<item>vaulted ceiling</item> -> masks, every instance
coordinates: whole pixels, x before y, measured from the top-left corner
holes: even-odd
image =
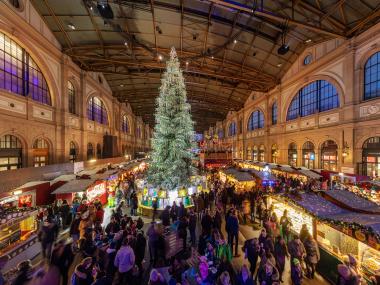
[[[64,53],[68,54],[85,70],[103,73],[112,89],[114,96],[121,102],[129,102],[135,113],[143,117],[144,121],[153,125],[155,101],[160,83],[160,77],[165,68],[165,62],[173,45],[176,49],[183,67],[187,87],[188,99],[192,106],[192,114],[199,132],[225,117],[229,110],[237,110],[241,108],[251,91],[266,91],[274,87],[300,53],[309,45],[333,38],[349,38],[360,33],[380,20],[380,2],[376,0],[249,0],[222,1],[218,0],[136,0],[132,1],[118,0],[33,0],[32,2],[62,45]],[[283,44],[289,45],[289,51],[283,55],[278,54],[278,49]],[[112,10],[113,18],[107,17],[108,7]]]

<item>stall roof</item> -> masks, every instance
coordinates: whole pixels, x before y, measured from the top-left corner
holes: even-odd
[[[335,189],[333,190],[328,191],[324,194],[328,195],[333,198],[345,205],[346,205],[351,208],[356,209],[379,213],[380,213],[380,206],[375,203],[357,195],[351,192],[346,190],[341,190]]]
[[[298,170],[297,168],[298,172],[299,172],[308,177],[314,179],[320,179],[322,176],[319,174],[315,172],[310,170],[310,169],[304,167],[300,167]]]
[[[51,193],[53,194],[62,194],[73,193],[82,192],[84,191],[96,181],[97,179],[92,178],[90,179],[77,179],[69,181],[56,189],[56,190]]]
[[[240,171],[234,168],[230,168],[223,170],[223,172],[228,175],[232,175],[235,179],[241,182],[250,181],[254,181],[254,180],[253,176],[249,173],[248,172]]]
[[[243,169],[243,170],[251,173],[255,176],[262,180],[278,181],[276,180],[278,180],[274,175],[269,172],[264,171],[260,171],[253,169]]]
[[[295,200],[291,198],[291,202],[302,207],[311,213],[322,219],[328,219],[336,221],[340,221],[350,223],[355,223],[360,224],[364,226],[369,227],[379,235],[380,235],[380,215],[361,214],[347,210],[343,209],[328,201],[322,197],[316,194],[312,193],[300,193],[300,199]]]
[[[32,181],[28,182],[20,186],[15,189],[14,188],[14,192],[16,190],[20,190],[26,188],[32,187],[38,185],[46,183],[49,183],[49,181]]]
[[[76,174],[64,174],[66,175],[61,175],[57,177],[50,181],[51,184],[53,184],[58,181],[62,181],[65,182],[70,181],[76,179]]]

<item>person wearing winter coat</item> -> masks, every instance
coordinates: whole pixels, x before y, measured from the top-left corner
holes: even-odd
[[[172,224],[173,223],[176,221],[177,221],[178,215],[178,207],[175,201],[174,201],[170,210],[170,216],[172,220]]]
[[[277,269],[269,262],[264,264],[259,268],[258,275],[259,284],[271,285],[274,284],[279,281],[279,274]]]
[[[110,284],[109,280],[107,279],[106,272],[102,270],[98,270],[96,273],[95,277],[95,281],[90,285],[106,285]]]
[[[211,216],[210,215],[208,210],[205,210],[205,212],[201,220],[201,224],[203,233],[210,235],[211,233],[213,221]]]
[[[357,285],[361,284],[361,277],[357,269],[357,262],[355,258],[351,255],[349,255],[344,257],[344,264],[338,264],[337,268],[338,272],[338,278],[336,284],[337,285]]]
[[[72,222],[71,223],[70,228],[70,232],[69,232],[71,237],[72,237],[73,242],[73,246],[76,250],[78,246],[78,242],[80,234],[79,227],[81,219],[80,214],[81,213],[76,213]]]
[[[289,257],[288,249],[287,248],[284,238],[280,236],[278,236],[274,247],[274,254],[276,261],[276,268],[278,269],[280,278],[280,282],[283,282],[282,277],[284,271],[285,265],[286,257]]]
[[[142,262],[145,256],[146,244],[146,239],[142,230],[139,230],[137,233],[136,237],[135,248],[134,253],[135,251],[135,262],[136,264],[139,269],[140,276],[142,275],[143,269]]]
[[[166,227],[170,226],[170,206],[166,206],[164,210],[162,212],[160,218],[162,222],[162,224],[165,228]]]
[[[63,240],[60,240],[55,247],[53,251],[51,256],[50,263],[58,268],[62,279],[62,284],[68,284],[68,277],[69,269],[73,261],[74,257],[71,244],[65,244]]]
[[[238,256],[238,250],[239,230],[239,222],[238,218],[236,214],[236,211],[232,211],[231,215],[228,218],[226,222],[226,226],[228,235],[228,242],[231,247],[231,248],[233,252],[234,245],[234,241],[235,243],[235,256]]]
[[[178,219],[182,219],[180,218],[187,216],[187,211],[185,207],[184,206],[183,202],[180,202],[180,205],[178,209]]]
[[[215,214],[213,220],[213,224],[214,228],[215,228],[220,232],[221,232],[222,218],[222,217],[221,213],[218,207],[215,212]]]
[[[105,231],[108,234],[106,235],[111,235],[116,233],[119,232],[120,228],[120,226],[118,222],[117,222],[115,217],[113,216],[112,215],[110,223],[106,226]]]
[[[152,269],[149,280],[148,285],[165,285],[167,284],[164,278],[156,269]]]
[[[125,239],[122,246],[118,251],[115,258],[114,263],[115,266],[118,270],[119,276],[119,280],[121,284],[127,284],[129,283],[131,278],[132,278],[132,270],[135,264],[135,255],[133,249],[130,247],[128,239]]]
[[[114,277],[117,270],[117,269],[114,264],[114,262],[116,255],[117,251],[116,250],[116,244],[113,240],[113,242],[111,242],[109,246],[106,250],[106,266],[105,264],[107,279],[111,281],[109,282],[112,283],[113,277]]]
[[[67,202],[67,200],[63,200],[63,202],[59,209],[60,215],[62,219],[62,224],[63,228],[66,228],[71,222],[72,216],[70,212],[70,207]]]
[[[53,243],[56,239],[58,235],[58,228],[56,224],[53,221],[51,217],[48,217],[46,221],[43,224],[38,234],[38,237],[41,243],[42,251],[43,258],[47,258],[50,259]]]
[[[246,265],[243,265],[240,272],[237,276],[236,285],[253,285],[255,284],[253,279],[250,275],[248,268]]]
[[[256,267],[258,259],[261,249],[257,238],[252,238],[254,239],[248,240],[246,241],[243,247],[243,248],[245,255],[245,259],[249,259],[248,260],[250,264],[250,270],[252,277],[255,273]]]
[[[30,260],[26,260],[21,262],[17,265],[17,271],[16,276],[12,283],[12,285],[23,285],[29,281],[31,280],[31,273],[32,267],[31,262]]]
[[[305,247],[297,235],[295,235],[293,240],[291,240],[288,244],[288,250],[292,260],[295,258],[296,258],[301,262],[306,253]]]
[[[81,261],[81,263],[76,266],[72,276],[71,279],[71,284],[78,285],[91,285],[94,280],[92,274],[93,265],[93,261],[91,257],[87,257]]]
[[[196,231],[197,217],[193,210],[190,210],[189,220],[188,223],[192,247],[195,247],[196,245]]]
[[[318,245],[314,238],[310,235],[306,238],[304,245],[306,250],[306,260],[305,258],[307,272],[307,276],[312,279],[314,279],[314,276],[316,268],[316,264],[319,262],[320,258],[320,254]]]
[[[147,231],[148,240],[148,244],[150,257],[150,262],[154,262],[155,261],[157,257],[155,245],[157,240],[158,240],[158,233],[156,227],[156,223],[154,222],[152,222]]]
[[[182,216],[179,220],[178,228],[177,229],[178,237],[182,239],[183,241],[183,250],[186,250],[187,246],[187,242],[186,244],[187,238],[187,232],[188,222],[186,216]]]
[[[300,262],[297,258],[293,258],[295,259],[292,259],[292,266],[293,270],[291,272],[291,278],[293,285],[300,285],[302,284],[303,274],[302,267]]]

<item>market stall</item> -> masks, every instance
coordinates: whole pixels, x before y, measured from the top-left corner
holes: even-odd
[[[293,224],[292,230],[298,234],[302,224],[306,224],[309,231],[315,237],[319,244],[321,255],[321,259],[318,265],[317,269],[323,277],[332,282],[336,281],[337,275],[337,264],[342,263],[344,256],[351,253],[358,261],[359,269],[365,278],[371,276],[380,266],[380,215],[361,214],[343,209],[332,203],[320,196],[312,193],[303,193],[296,197],[288,196],[274,196],[270,198],[274,210],[279,217],[282,216],[284,209],[288,209],[288,216]]]
[[[380,182],[378,181],[360,181],[353,184],[348,184],[344,185],[344,188],[349,191],[353,193],[377,204],[380,205]]]
[[[219,172],[220,178],[222,182],[224,182],[231,183],[235,185],[235,191],[239,192],[248,191],[252,190],[252,189],[256,184],[256,180],[250,172],[246,171],[242,171],[238,169],[234,168],[227,168],[229,169],[224,169],[220,171]]]

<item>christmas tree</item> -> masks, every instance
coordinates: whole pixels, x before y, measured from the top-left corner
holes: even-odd
[[[179,187],[188,185],[190,176],[194,173],[192,162],[194,156],[192,150],[194,146],[194,124],[192,120],[190,111],[191,107],[187,100],[185,84],[184,79],[178,58],[174,46],[170,53],[170,58],[167,62],[166,66],[166,70],[161,80],[161,85],[155,113],[155,119],[156,123],[153,136],[151,158],[148,175],[148,182],[152,184],[156,187],[162,187],[168,190],[174,190]]]

